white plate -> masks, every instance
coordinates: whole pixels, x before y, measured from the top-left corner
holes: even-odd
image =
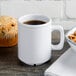
[[[69,44],[74,51],[76,52],[76,43],[72,40],[67,37],[70,36],[72,34],[76,31],[76,27],[74,28],[67,33],[66,35],[66,39]]]
[[[76,54],[75,50],[74,52],[71,48],[67,50],[61,57],[48,68],[45,72],[45,76],[76,76]]]

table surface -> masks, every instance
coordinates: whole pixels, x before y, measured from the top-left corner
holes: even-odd
[[[0,76],[44,76],[44,72],[52,63],[66,51],[69,47],[68,43],[66,41],[65,44],[62,50],[58,50],[52,51],[52,58],[47,62],[42,65],[38,66],[30,66],[23,63],[19,61],[18,56],[17,58],[17,53],[18,49],[17,45],[13,47],[6,48],[2,48],[1,46],[0,51]]]

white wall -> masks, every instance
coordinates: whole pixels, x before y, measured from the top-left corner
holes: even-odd
[[[63,26],[65,30],[71,29],[72,28],[76,26],[76,18],[75,20],[76,16],[76,9],[75,11],[76,5],[76,0],[0,0],[0,14],[3,15],[9,15],[17,17],[19,17],[25,14],[34,13],[40,13],[48,16],[53,19],[53,24],[59,24]]]
[[[50,1],[52,2],[48,1],[13,1],[15,2],[7,1],[8,2],[5,1],[1,3],[1,15],[11,15],[17,17],[27,14],[32,13],[40,13],[48,16],[54,18],[61,18],[63,13],[62,12],[62,5],[63,5],[62,1],[57,2],[59,1]]]

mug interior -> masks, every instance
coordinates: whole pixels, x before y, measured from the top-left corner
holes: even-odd
[[[33,14],[29,15],[26,15],[19,18],[19,22],[21,23],[32,20],[38,20],[46,22],[46,23],[50,21],[51,20],[47,17],[43,15],[38,15]],[[44,24],[45,24],[45,23],[44,22]]]

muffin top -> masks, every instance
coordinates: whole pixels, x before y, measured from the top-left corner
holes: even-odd
[[[0,16],[0,38],[10,38],[15,37],[16,34],[17,36],[18,31],[18,29],[17,26],[18,28],[17,24],[17,20],[14,18],[10,16]]]

